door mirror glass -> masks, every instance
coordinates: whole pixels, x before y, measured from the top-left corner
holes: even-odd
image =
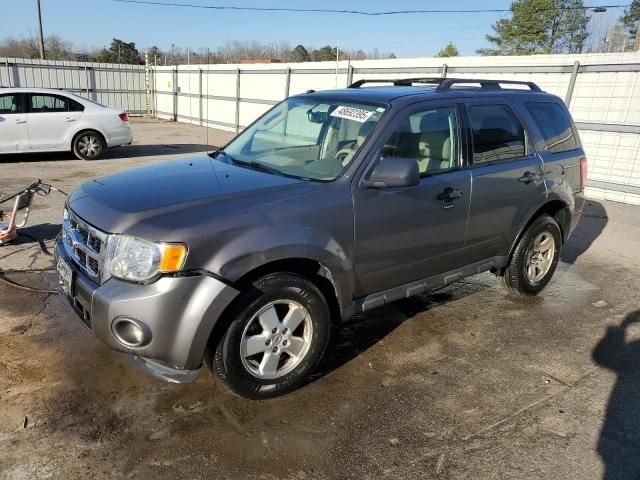
[[[405,187],[418,185],[420,179],[420,175],[418,165],[415,159],[399,157],[387,157],[380,160],[364,183],[365,186],[371,188],[398,187]]]

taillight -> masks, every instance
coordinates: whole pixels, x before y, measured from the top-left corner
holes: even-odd
[[[129,120],[128,114],[125,112],[120,114],[119,113],[119,118],[124,122],[128,122]]]
[[[586,183],[587,177],[587,162],[586,158],[582,158],[580,161],[580,191],[584,191]]]

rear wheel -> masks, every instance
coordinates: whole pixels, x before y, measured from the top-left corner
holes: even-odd
[[[88,160],[94,160],[99,158],[106,147],[105,141],[100,133],[93,131],[85,131],[78,134],[74,139],[72,147],[74,153],[79,159]]]
[[[255,282],[252,289],[242,295],[236,303],[236,307],[231,314],[232,321],[219,344],[209,346],[208,363],[212,371],[234,392],[247,398],[262,399],[281,395],[296,389],[304,383],[321,358],[329,340],[330,324],[329,308],[323,295],[314,283],[298,275],[287,273],[277,273],[263,277]]]
[[[525,295],[534,295],[541,291],[548,283],[554,274],[558,261],[562,240],[560,228],[555,220],[546,214],[536,218],[525,232],[518,243],[508,265],[499,276],[500,283],[510,291]]]

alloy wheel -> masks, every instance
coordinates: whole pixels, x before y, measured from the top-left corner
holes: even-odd
[[[247,324],[243,332],[240,345],[242,363],[246,370],[254,376],[260,379],[270,380],[282,377],[293,370],[302,362],[309,350],[313,333],[311,318],[306,308],[293,300],[277,300],[266,305],[255,314]]]
[[[526,257],[526,272],[527,278],[531,284],[537,284],[544,278],[549,271],[553,262],[555,251],[555,241],[551,233],[545,231],[536,236],[530,248]]]

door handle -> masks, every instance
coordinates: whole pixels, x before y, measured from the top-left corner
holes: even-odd
[[[518,179],[521,182],[527,184],[539,178],[539,176],[533,172],[527,171]]]
[[[70,117],[68,117],[64,119],[66,120],[64,121],[69,122],[73,122],[77,119]]]
[[[22,124],[26,123],[26,120],[20,119],[16,119],[15,123],[18,124]]]
[[[461,190],[452,188],[453,187],[446,187],[439,195],[438,193],[437,199],[441,200],[445,202],[450,202],[463,196]]]

